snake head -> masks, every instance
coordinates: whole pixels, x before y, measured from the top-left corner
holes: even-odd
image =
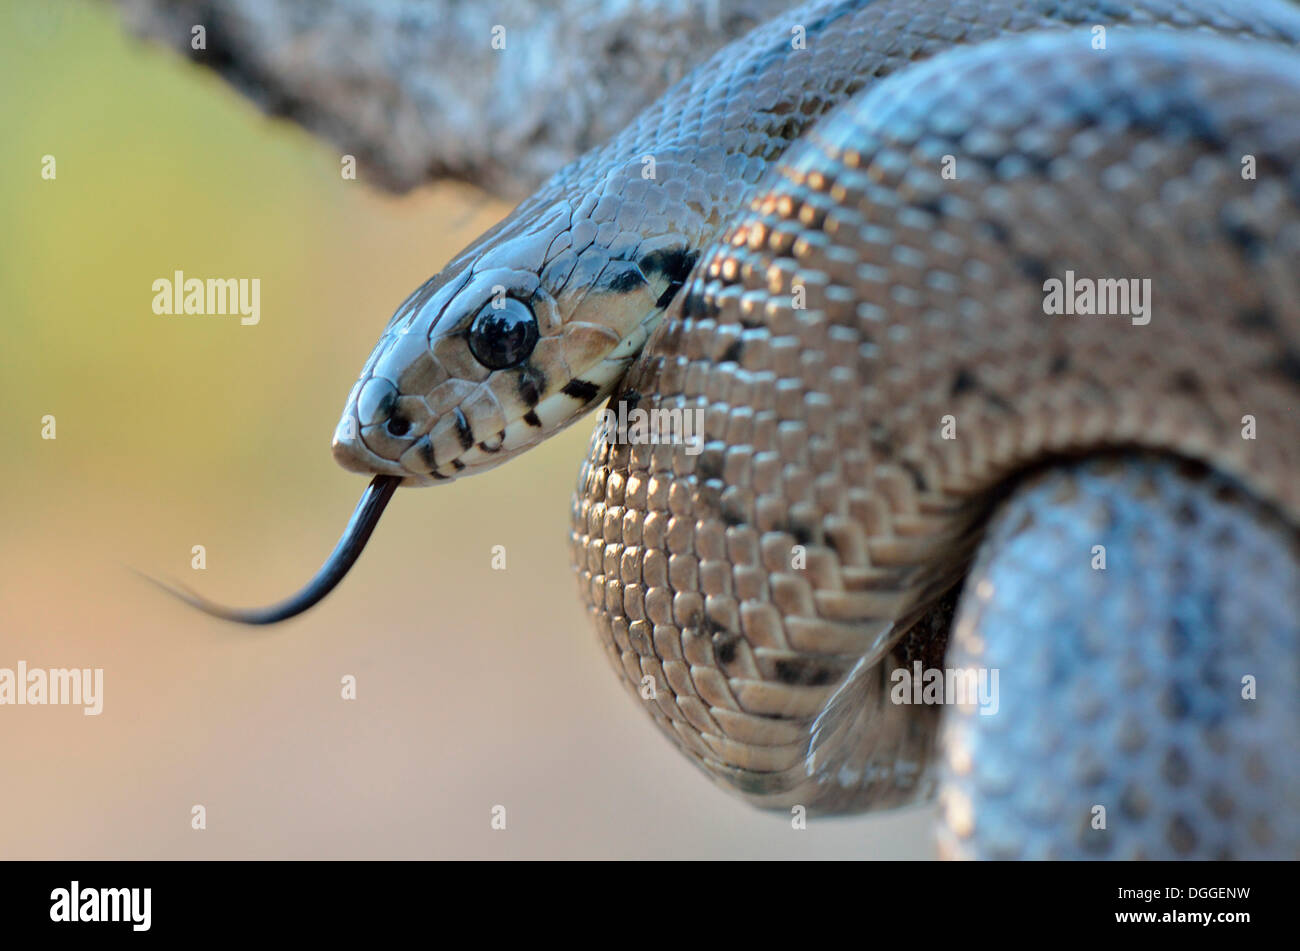
[[[566,201],[544,208],[522,207],[410,295],[393,315],[352,390],[334,436],[333,454],[344,468],[362,473],[401,476],[407,485],[426,485],[497,466],[567,426],[608,396],[639,351],[695,259],[670,238],[648,239],[630,235],[610,240],[589,218],[576,216]]]

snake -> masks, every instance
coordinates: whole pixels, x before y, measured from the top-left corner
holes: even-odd
[[[570,552],[582,604],[614,669],[663,734],[715,784],[761,809],[819,817],[935,801],[940,855],[955,858],[1300,857],[1300,164],[1300,8],[1287,0],[815,0],[759,26],[688,73],[617,135],[565,167],[398,306],[350,392],[332,443],[337,463],[373,478],[333,554],[302,591],[269,609],[230,609],[180,591],[194,605],[233,622],[274,624],[314,606],[345,576],[397,488],[447,483],[505,463],[604,405],[572,498]]]

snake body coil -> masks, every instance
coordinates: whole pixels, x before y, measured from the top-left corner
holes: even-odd
[[[703,418],[697,446],[618,442],[596,431],[573,506],[573,557],[583,596],[612,662],[658,725],[714,780],[761,806],[836,811],[882,807],[941,791],[947,855],[1300,856],[1300,644],[1296,534],[1300,512],[1300,13],[1289,1],[1145,0],[1122,7],[1098,0],[811,2],[717,53],[609,143],[570,165],[399,307],[353,389],[335,438],[335,457],[348,468],[415,485],[451,479],[504,462],[601,403]],[[947,667],[1001,674],[994,709],[920,702],[898,673]]]
[[[1092,48],[1089,28],[1006,37],[919,63],[859,94],[783,154],[700,265],[621,389],[645,410],[704,411],[706,443],[701,454],[594,440],[575,499],[573,544],[584,595],[613,662],[659,725],[716,780],[763,806],[858,809],[911,800],[942,782],[945,852],[954,855],[1297,855],[1297,826],[1297,624],[1298,407],[1300,68],[1291,7],[1138,4],[1129,21],[1208,25],[1235,38],[1111,28],[1105,52]],[[829,72],[862,55],[832,86],[886,73],[949,42],[1046,26],[1110,22],[1088,5],[874,3],[840,15]],[[1002,704],[992,716],[950,708],[935,769],[941,707],[897,703],[896,672],[923,667],[999,670]],[[1068,274],[1149,281],[1152,318],[1044,314],[1045,283]],[[1071,466],[1072,457],[1141,449],[1204,462],[1268,504],[1267,513],[1228,507],[1229,481],[1133,454],[1107,469]],[[947,662],[941,660],[958,588],[993,509],[1029,472],[1056,465],[1006,503],[963,593]],[[1242,700],[1242,678],[1262,669],[1277,675],[1270,702]],[[1248,155],[1271,169],[1268,184],[1241,176]],[[1273,433],[1266,442],[1242,437],[1251,419]],[[1242,42],[1251,33],[1285,41],[1276,47]],[[1111,560],[1099,571],[1094,545]]]

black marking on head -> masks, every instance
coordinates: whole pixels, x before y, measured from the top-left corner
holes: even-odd
[[[693,268],[698,258],[698,251],[687,250],[684,246],[653,251],[641,258],[638,263],[643,274],[647,277],[662,276],[668,279],[668,285],[656,302],[656,308],[666,307],[682,286]]]
[[[428,467],[431,473],[437,477],[434,450],[431,441],[426,437],[420,440],[417,444],[419,455]]]
[[[684,247],[676,247],[656,250],[642,257],[638,263],[643,273],[647,276],[663,275],[671,281],[683,282],[696,262],[699,252],[691,251]]]
[[[1070,367],[1070,358],[1068,353],[1063,350],[1054,355],[1049,366],[1048,372],[1050,376],[1058,376]]]
[[[451,464],[454,470],[461,471],[466,468],[465,463],[458,459],[454,459]]]
[[[836,675],[835,671],[813,661],[789,658],[776,660],[774,667],[777,679],[788,685],[811,686],[821,686],[833,682]]]
[[[533,410],[529,410],[524,416],[523,418],[526,424],[535,428],[541,428],[542,424],[541,420]]]
[[[595,399],[599,393],[599,386],[589,381],[575,377],[566,383],[562,390],[564,394],[573,398],[584,404]]]
[[[612,276],[604,285],[606,289],[618,293],[627,293],[646,285],[647,279],[637,266],[628,262],[629,266]]]
[[[521,368],[517,387],[517,391],[521,400],[526,406],[533,407],[539,403],[547,382],[545,374],[530,363]]]
[[[443,481],[448,480],[452,477],[443,474],[435,470],[430,470],[429,475],[436,480]]]
[[[474,444],[474,439],[471,427],[464,413],[459,406],[454,409],[454,415],[458,438],[460,442],[462,450],[469,450]]]
[[[797,544],[805,546],[809,544],[813,538],[813,534],[808,526],[792,522],[789,525],[789,532],[794,538]]]
[[[730,344],[722,355],[720,362],[727,362],[729,361],[739,363],[740,357],[743,350],[743,342],[739,339],[737,339]]]

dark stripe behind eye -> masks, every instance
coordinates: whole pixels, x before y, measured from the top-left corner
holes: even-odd
[[[537,428],[541,428],[542,424],[540,419],[537,415],[535,411],[530,410],[523,418],[528,425]]]
[[[562,390],[564,394],[584,403],[594,400],[599,392],[599,386],[589,381],[577,377],[565,384]]]
[[[672,282],[680,283],[684,281],[693,267],[698,257],[698,253],[683,247],[656,250],[642,257],[638,263],[642,272],[649,276],[657,274],[662,275]]]
[[[626,293],[645,285],[647,282],[645,277],[636,265],[629,264],[626,268],[615,275],[608,281],[607,286],[609,290],[619,293]]]
[[[529,363],[521,369],[517,390],[521,401],[527,406],[532,407],[537,405],[546,386],[546,377],[544,373]]]

